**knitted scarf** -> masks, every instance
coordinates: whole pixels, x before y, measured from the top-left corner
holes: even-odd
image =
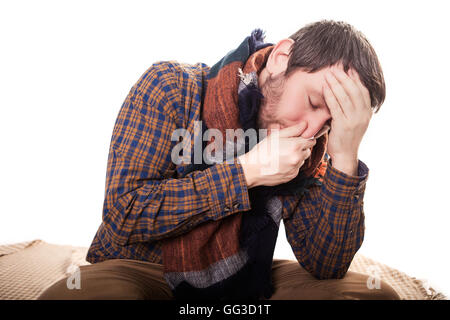
[[[283,206],[283,196],[294,196],[301,197],[311,185],[320,183],[326,167],[324,159],[327,133],[316,142],[309,158],[305,162],[296,178],[286,183],[274,187],[258,186],[248,190],[251,206],[249,211],[236,213],[216,221],[208,221],[200,224],[191,231],[162,241],[162,256],[164,268],[164,276],[176,299],[212,299],[217,300],[270,298],[273,293],[271,270],[274,252]],[[202,110],[203,130],[215,128],[220,130],[225,138],[225,129],[254,129],[258,132],[256,119],[263,96],[257,82],[258,76],[274,46],[269,43],[264,43],[264,35],[262,29],[255,29],[237,48],[226,55],[210,69]],[[193,164],[183,174],[198,170],[204,170],[213,164],[203,164]],[[225,154],[225,143],[231,143],[224,138],[223,159],[227,159],[230,155]],[[232,156],[237,155],[237,145]],[[204,149],[207,143],[203,143]]]

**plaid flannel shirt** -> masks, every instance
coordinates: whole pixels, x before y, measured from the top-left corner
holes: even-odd
[[[209,67],[201,62],[194,65],[170,61],[159,61],[150,67],[131,89],[120,110],[113,130],[108,159],[102,221],[89,249],[86,259],[92,263],[113,259],[133,259],[161,263],[161,239],[178,235],[191,229],[202,222],[221,219],[233,214],[243,214],[251,208],[245,177],[239,161],[219,163],[202,171],[191,172],[182,178],[176,177],[186,169],[186,164],[175,165],[171,160],[172,149],[179,141],[172,141],[172,132],[178,128],[185,128],[194,136],[194,121],[201,121],[201,104],[206,90]],[[282,214],[287,238],[299,263],[318,279],[342,278],[346,273],[355,254],[362,244],[364,233],[363,197],[369,169],[359,160],[358,176],[349,176],[332,167],[329,161],[321,186],[313,186],[303,197],[283,196],[283,209]]]

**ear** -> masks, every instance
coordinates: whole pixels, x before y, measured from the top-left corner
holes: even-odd
[[[282,73],[286,70],[288,63],[290,50],[295,40],[288,38],[281,40],[276,44],[268,58],[266,65],[267,71],[274,76]]]

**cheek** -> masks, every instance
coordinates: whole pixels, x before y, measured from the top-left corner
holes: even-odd
[[[291,123],[295,124],[307,117],[308,97],[303,90],[299,90],[298,85],[293,86],[292,83],[288,83],[286,86],[282,96],[280,100],[279,109],[279,118]]]
[[[302,120],[306,120],[308,118],[308,114],[304,108],[304,106],[290,106],[292,107],[288,107],[282,108],[282,112],[279,114],[280,118],[287,122],[293,123],[293,124],[297,123]]]

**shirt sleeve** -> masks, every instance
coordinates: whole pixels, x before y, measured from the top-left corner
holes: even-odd
[[[202,171],[194,171],[181,178],[170,178],[167,173],[173,170],[174,165],[171,160],[171,151],[176,142],[171,142],[172,131],[178,127],[175,122],[176,114],[171,112],[168,97],[172,88],[159,81],[158,76],[161,70],[157,72],[152,69],[146,73],[130,92],[121,108],[115,124],[109,152],[103,210],[103,222],[115,244],[126,245],[138,242],[147,242],[178,235],[188,231],[204,221],[221,219],[237,212],[250,210],[250,202],[244,173],[241,165],[237,159],[232,162],[219,163]]]
[[[327,168],[321,185],[313,186],[300,200],[286,195],[283,199],[283,217],[287,238],[299,263],[310,273],[319,279],[328,279],[344,277],[356,253],[362,244],[364,235],[364,221],[363,200],[366,183],[369,171],[367,167],[362,161],[358,160],[358,176],[350,176],[338,170],[330,165],[330,160],[328,160]]]

